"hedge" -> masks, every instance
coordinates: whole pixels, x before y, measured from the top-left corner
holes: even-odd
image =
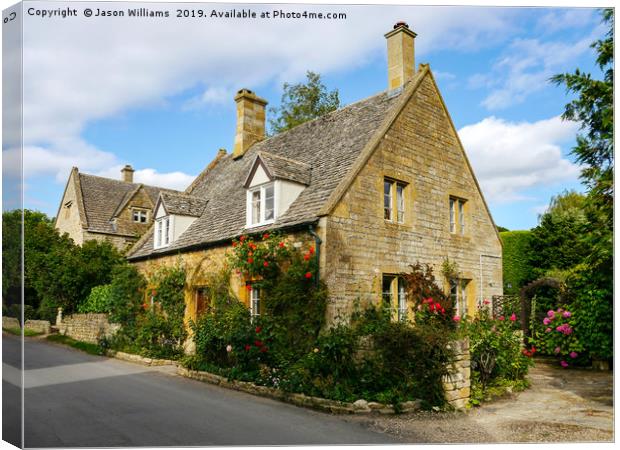
[[[508,295],[514,294],[518,294],[520,289],[526,282],[530,281],[532,269],[529,263],[529,258],[531,231],[527,230],[521,231],[508,231],[499,233],[503,243],[503,271],[504,293]]]

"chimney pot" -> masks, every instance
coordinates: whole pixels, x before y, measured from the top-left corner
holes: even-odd
[[[385,35],[387,42],[388,72],[388,91],[392,91],[402,88],[406,83],[412,79],[415,73],[415,65],[414,42],[416,33],[409,29],[408,23],[400,21],[394,25],[392,30]]]
[[[126,182],[133,183],[133,176],[134,170],[131,165],[125,165],[123,169],[121,169],[122,179],[122,180]]]
[[[267,101],[259,97],[252,91],[244,88],[239,90],[234,99],[237,105],[237,125],[234,146],[232,155],[234,159],[240,158],[252,145],[264,139],[265,135],[265,109]]]

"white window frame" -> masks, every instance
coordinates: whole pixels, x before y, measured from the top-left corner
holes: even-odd
[[[465,216],[464,211],[465,205],[465,201],[459,198],[458,203],[458,211],[460,234],[463,235],[465,234]]]
[[[449,200],[450,226],[450,233],[456,233],[456,214],[455,207],[456,199],[450,196]]]
[[[450,196],[449,199],[450,227],[450,234],[459,234],[462,236],[464,236],[466,232],[466,222],[465,205],[467,200],[460,198]]]
[[[396,213],[396,218],[398,223],[404,223],[405,219],[405,190],[406,186],[402,183],[396,182],[396,200],[397,204]]]
[[[406,207],[406,197],[407,183],[402,182],[388,177],[384,177],[383,192],[383,217],[386,222],[392,223],[403,224],[405,221]]]
[[[132,219],[134,223],[142,223],[144,224],[148,222],[148,212],[147,210],[139,209],[133,209],[132,212]],[[144,220],[143,221],[140,219],[144,218]],[[135,219],[137,218],[138,220]]]
[[[383,198],[383,202],[384,220],[391,222],[393,221],[393,187],[394,181],[384,178]],[[385,192],[387,188],[388,192]]]
[[[248,228],[261,226],[274,223],[277,217],[278,192],[277,187],[275,182],[270,182],[247,189],[246,204],[246,227]],[[269,187],[273,189],[273,216],[270,220],[265,218],[266,206],[267,199],[266,192]],[[256,191],[260,192],[259,207],[259,221],[253,224],[253,195]]]
[[[405,282],[403,278],[399,277],[397,278],[398,300],[398,321],[407,321],[407,296],[405,286]]]
[[[174,220],[173,216],[168,215],[156,219],[155,224],[154,247],[156,249],[163,248],[169,246],[173,241]]]
[[[390,316],[397,319],[399,321],[407,321],[407,297],[404,279],[396,275],[387,273],[382,276],[382,292],[381,294],[382,306],[388,308],[390,312]],[[386,291],[386,281],[389,281],[389,289]]]
[[[260,294],[260,288],[252,286],[250,290],[250,315],[252,320],[260,316],[260,301],[261,303]]]
[[[450,297],[456,309],[456,314],[462,317],[468,314],[467,287],[470,281],[471,280],[455,278],[450,280]]]

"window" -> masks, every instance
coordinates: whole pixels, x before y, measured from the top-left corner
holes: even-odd
[[[406,294],[405,283],[403,279],[392,275],[384,275],[382,285],[382,303],[383,307],[389,310],[392,316],[397,318],[400,321],[405,321],[407,318],[407,298]]]
[[[384,219],[390,221],[392,220],[392,182],[385,180],[384,183]]]
[[[260,316],[260,290],[256,287],[251,287],[250,294],[250,308],[251,318],[253,319],[256,317]]]
[[[155,229],[155,248],[158,248],[166,246],[170,244],[172,240],[171,237],[171,228],[170,219],[169,215],[161,218],[157,219]]]
[[[210,299],[208,295],[209,292],[207,287],[203,287],[196,289],[196,317],[200,317],[203,313],[209,313],[212,311],[212,307]]]
[[[405,192],[406,184],[389,179],[384,179],[384,219],[393,223],[395,217],[397,223],[404,223],[405,215]],[[396,192],[396,196],[394,196],[394,191]],[[394,216],[394,210],[396,214]]]
[[[456,235],[457,231],[461,235],[465,235],[466,226],[465,219],[465,206],[466,200],[450,197],[449,201],[450,207],[450,232]]]
[[[146,223],[148,218],[148,214],[146,210],[133,209],[132,213],[132,217],[134,222],[139,223]]]
[[[71,208],[72,204],[72,201],[69,201],[64,204],[65,207],[64,212],[64,217],[65,219],[69,219],[70,217]]]
[[[467,286],[470,280],[462,279],[450,279],[450,297],[457,311],[457,315],[462,316],[467,315]]]
[[[274,184],[270,183],[250,190],[248,192],[248,207],[250,212],[248,225],[254,226],[272,222],[275,218],[275,195]]]

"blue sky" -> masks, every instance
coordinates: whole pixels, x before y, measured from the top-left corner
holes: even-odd
[[[122,165],[133,164],[137,181],[182,189],[212,160],[219,148],[232,149],[235,125],[234,91],[247,86],[277,107],[283,81],[301,82],[307,69],[320,72],[329,90],[337,88],[344,105],[386,89],[385,34],[397,20],[405,20],[416,33],[416,63],[430,64],[497,224],[512,229],[531,228],[551,197],[565,189],[581,189],[577,168],[568,154],[579,127],[558,119],[568,98],[563,89],[547,82],[549,76],[579,67],[599,76],[589,44],[604,33],[597,10],[586,8],[525,8],[286,5],[287,10],[335,10],[348,13],[345,21],[256,21],[204,19],[200,22],[172,18],[155,20],[117,19],[46,19],[25,15],[24,56],[24,139],[25,207],[55,215],[71,166],[76,165],[84,172],[119,178]],[[5,173],[15,159],[15,143],[6,138],[3,143]],[[158,4],[117,4],[118,9],[137,6],[174,11],[179,6]],[[49,9],[67,6],[64,2],[31,3],[27,5]],[[228,4],[204,5],[204,10],[228,10]],[[79,10],[114,5],[77,3]],[[250,5],[256,11],[275,9],[268,5]]]

